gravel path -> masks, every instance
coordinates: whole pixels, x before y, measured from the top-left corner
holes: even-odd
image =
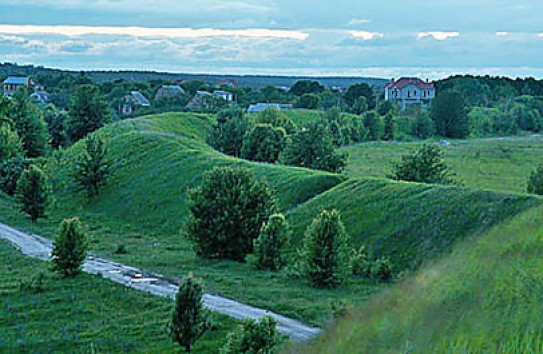
[[[167,297],[173,299],[178,287],[177,282],[157,274],[151,273],[96,257],[90,255],[83,266],[85,272],[102,276],[115,282],[153,295]],[[320,329],[307,326],[300,322],[268,311],[250,306],[219,296],[205,294],[203,299],[206,307],[212,310],[238,319],[249,318],[257,319],[266,315],[272,315],[278,322],[278,328],[280,332],[288,336],[295,341],[302,342],[310,340],[320,333]],[[0,223],[0,238],[4,239],[17,248],[25,255],[43,260],[49,260],[52,248],[51,240],[35,235],[22,232]]]

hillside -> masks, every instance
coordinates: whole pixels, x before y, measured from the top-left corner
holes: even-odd
[[[170,341],[164,328],[164,324],[170,313],[172,304],[165,299],[153,297],[134,290],[130,290],[97,277],[83,274],[75,279],[62,279],[48,270],[46,264],[42,261],[30,259],[16,252],[2,240],[0,240],[0,292],[4,308],[0,313],[0,321],[2,328],[0,335],[0,352],[6,353],[25,352],[63,352],[76,353],[103,352],[157,353],[172,352],[176,350],[176,345]],[[196,345],[194,353],[204,353],[217,352],[219,347],[223,345],[225,336],[235,326],[235,321],[223,316],[216,315],[217,330],[209,333]],[[28,282],[39,273],[44,274],[43,291],[38,293],[28,290],[19,289],[21,282]]]
[[[455,247],[451,255],[430,264],[404,282],[377,296],[342,320],[319,340],[309,347],[295,352],[320,353],[426,353],[430,354],[451,353],[543,353],[543,323],[542,290],[543,278],[543,232],[541,228],[543,221],[543,208],[539,207],[526,212],[514,219],[498,226],[474,240],[468,240]]]
[[[56,199],[47,219],[33,226],[17,210],[13,199],[0,197],[0,221],[50,237],[59,221],[67,217],[79,216],[91,227],[91,251],[107,258],[176,278],[190,272],[204,279],[206,291],[218,294],[318,325],[326,323],[330,318],[332,302],[340,301],[359,305],[383,286],[370,280],[352,279],[343,287],[333,290],[312,289],[305,281],[291,276],[290,272],[274,273],[256,271],[252,265],[221,261],[207,261],[195,256],[190,244],[180,233],[187,217],[186,190],[198,186],[203,173],[218,165],[244,165],[266,180],[276,189],[282,211],[288,212],[293,231],[292,252],[299,243],[306,225],[323,207],[341,209],[346,226],[356,245],[364,243],[375,253],[392,255],[398,271],[416,266],[442,252],[457,240],[471,237],[522,211],[539,203],[539,199],[529,197],[487,192],[477,192],[469,189],[436,187],[368,179],[349,179],[343,176],[303,169],[246,162],[220,154],[205,144],[204,137],[211,120],[209,116],[192,114],[167,114],[124,121],[110,125],[99,132],[109,143],[109,157],[117,163],[116,174],[99,197],[89,203],[75,190],[71,174],[75,155],[82,146],[78,144],[47,161],[45,168],[52,177]],[[127,250],[126,255],[116,251],[121,246]]]
[[[539,136],[524,137],[458,140],[450,141],[451,145],[445,148],[445,159],[456,172],[461,181],[467,186],[480,189],[494,190],[504,192],[525,193],[527,180],[531,172],[543,160],[543,137]],[[385,178],[390,172],[392,163],[399,161],[402,155],[422,144],[418,143],[366,143],[343,148],[349,155],[347,175],[354,177],[374,177]]]

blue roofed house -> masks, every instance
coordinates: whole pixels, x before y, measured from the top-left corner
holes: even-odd
[[[139,91],[132,91],[130,94],[125,96],[123,100],[122,104],[120,108],[120,113],[123,115],[129,115],[133,113],[136,107],[150,107],[151,105],[150,101]]]
[[[11,76],[3,81],[3,92],[6,97],[12,98],[15,92],[21,88],[26,87],[30,91],[34,91],[36,86],[32,79],[28,77],[18,76]]]
[[[267,103],[266,103],[258,103],[256,104],[250,105],[247,111],[247,113],[252,114],[259,113],[269,108],[274,108],[281,111],[286,110],[291,110],[294,108],[292,104]]]

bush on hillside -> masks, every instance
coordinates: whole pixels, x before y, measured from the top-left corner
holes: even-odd
[[[4,191],[7,195],[14,195],[16,191],[17,187],[17,183],[24,170],[28,169],[32,164],[31,160],[26,159],[22,157],[16,157],[0,163],[0,189]]]
[[[41,156],[45,153],[47,146],[47,142],[48,138],[46,125],[41,112],[29,99],[26,90],[20,90],[15,93],[10,110],[10,117],[16,131],[21,140],[22,146],[26,156],[31,158]]]
[[[62,221],[55,237],[53,244],[52,256],[53,270],[58,272],[65,277],[71,277],[76,276],[80,272],[87,255],[87,233],[85,225],[77,218],[67,219]]]
[[[370,277],[371,273],[371,263],[368,259],[368,255],[367,255],[365,247],[361,246],[358,250],[355,249],[351,258],[351,264],[352,274],[355,276]]]
[[[305,235],[304,246],[302,251],[303,263],[303,271],[307,278],[314,287],[334,287],[340,285],[352,272],[350,266],[349,237],[341,220],[339,212],[336,210],[330,211],[324,211],[316,218],[308,228]]]
[[[252,125],[241,110],[228,110],[219,112],[217,119],[217,123],[213,125],[210,132],[207,137],[207,143],[216,150],[228,155],[236,157],[240,157],[244,138],[247,133],[251,128]]]
[[[65,127],[65,122],[67,118],[67,113],[64,111],[59,111],[54,105],[50,104],[46,108],[44,112],[44,119],[47,124],[50,139],[49,143],[52,148],[57,149],[66,146],[68,141],[66,134]]]
[[[423,113],[417,116],[414,121],[412,129],[412,135],[421,139],[426,139],[430,138],[435,135],[435,126],[433,121],[428,114]]]
[[[273,125],[271,126],[278,128],[283,128],[288,135],[294,134],[297,130],[297,126],[283,113],[279,110],[273,107],[268,107],[263,111],[258,114],[255,119],[256,123]]]
[[[76,169],[74,174],[75,180],[79,187],[79,189],[85,191],[88,197],[91,198],[98,195],[107,182],[112,172],[112,167],[108,160],[106,159],[107,151],[104,140],[95,134],[92,134],[87,137],[85,141],[85,150],[78,158],[76,162]]]
[[[253,242],[258,236],[262,226],[276,210],[275,196],[265,182],[255,178],[248,169],[236,167],[218,167],[203,176],[203,181],[200,187],[189,192],[189,207],[191,215],[187,227],[187,237],[194,242],[197,253],[207,258],[231,259],[237,261],[244,261],[247,254],[253,252]]]
[[[391,114],[386,114],[383,120],[383,127],[384,125],[382,139],[388,141],[389,141],[393,140],[395,136],[396,126],[395,117]]]
[[[205,333],[209,329],[208,322],[209,312],[204,308],[203,301],[203,289],[200,280],[193,277],[191,273],[180,282],[178,291],[175,297],[175,306],[171,316],[171,320],[169,324],[169,332],[171,339],[185,349],[186,353],[190,353],[192,347]]]
[[[75,142],[85,137],[89,134],[99,129],[111,121],[111,117],[107,105],[100,96],[98,87],[91,85],[82,85],[77,88],[77,91],[72,103],[66,122],[66,132],[71,142]]]
[[[371,265],[371,277],[378,280],[383,281],[389,281],[392,277],[392,265],[389,258],[385,257],[382,257],[375,260]]]
[[[277,322],[272,316],[266,316],[261,318],[257,321],[253,319],[245,319],[239,327],[228,335],[226,343],[222,349],[220,354],[272,354],[277,352],[277,348],[280,343],[281,338],[277,328]]]
[[[295,107],[297,108],[304,109],[311,109],[313,110],[318,109],[319,105],[320,107],[321,101],[320,96],[319,96],[315,94],[310,94],[308,93],[301,96],[296,103]]]
[[[286,135],[284,128],[277,128],[267,124],[257,124],[244,138],[241,153],[241,158],[258,162],[273,163],[277,162],[279,155],[283,148]]]
[[[334,147],[332,137],[326,126],[320,122],[314,122],[308,126],[287,139],[286,145],[281,154],[278,160],[283,164],[333,172],[342,172],[346,165],[347,154],[341,152],[337,152]]]
[[[16,192],[18,200],[21,205],[21,210],[30,216],[32,222],[35,222],[37,219],[45,216],[45,212],[49,202],[51,191],[50,193],[49,181],[46,175],[42,170],[35,166],[31,166],[22,173],[17,183],[17,188]]]
[[[529,178],[527,188],[527,192],[532,194],[543,195],[543,163],[541,163],[531,174]]]
[[[436,184],[451,184],[455,183],[454,173],[446,163],[443,158],[444,152],[437,144],[424,143],[417,151],[402,156],[401,162],[394,165],[391,177],[392,179],[413,182]]]
[[[7,126],[0,126],[0,162],[4,162],[12,158],[23,155],[23,149],[21,141],[17,133],[11,129]]]
[[[375,111],[370,111],[365,114],[363,118],[363,123],[368,132],[368,139],[373,141],[377,141],[383,138],[384,131],[384,127],[383,120],[378,115]]]
[[[283,254],[284,250],[288,243],[289,237],[289,232],[288,223],[284,215],[280,214],[273,214],[269,219],[267,223],[263,226],[259,236],[254,243],[254,249],[256,257],[256,264],[259,269],[266,270],[276,271],[284,267],[285,261]]]

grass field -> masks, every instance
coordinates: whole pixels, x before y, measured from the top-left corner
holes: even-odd
[[[426,353],[430,354],[451,353],[468,353],[472,354],[493,353],[513,354],[543,352],[543,231],[543,208],[539,207],[526,212],[513,220],[497,226],[477,239],[465,241],[458,245],[451,254],[426,266],[413,277],[372,298],[369,302],[340,321],[338,325],[304,351],[308,353]]]
[[[445,147],[445,159],[456,172],[461,181],[467,186],[475,188],[517,193],[525,193],[527,180],[531,172],[543,159],[543,137],[539,136],[523,137],[463,140],[459,141],[452,140],[450,146]],[[415,149],[420,143],[366,143],[342,148],[349,153],[348,174],[353,177],[385,177],[390,174],[391,165],[399,160],[403,154]]]
[[[353,279],[337,290],[314,290],[302,280],[293,279],[286,274],[256,271],[252,265],[221,261],[209,261],[196,257],[190,245],[180,233],[187,216],[186,190],[198,185],[203,173],[218,165],[244,165],[267,180],[277,192],[281,209],[288,213],[293,229],[293,246],[299,245],[306,225],[324,208],[337,208],[341,211],[348,230],[356,244],[366,244],[373,252],[392,256],[398,271],[415,267],[420,263],[439,254],[457,240],[474,236],[509,217],[539,203],[539,199],[516,195],[474,191],[470,189],[435,187],[371,179],[360,180],[343,176],[302,169],[251,163],[222,155],[205,144],[205,132],[212,120],[207,115],[185,114],[166,114],[115,123],[101,130],[100,134],[108,140],[110,155],[117,164],[116,174],[100,196],[89,203],[75,189],[71,176],[74,156],[82,146],[78,144],[47,162],[45,167],[52,177],[56,199],[48,218],[30,226],[27,218],[19,213],[13,199],[0,197],[0,221],[50,237],[63,218],[79,216],[91,227],[91,251],[114,260],[176,278],[191,272],[204,279],[206,291],[272,310],[320,326],[330,320],[331,302],[344,301],[358,306],[383,286],[368,280]],[[117,254],[116,250],[121,245],[126,248],[128,254]]]
[[[19,254],[10,246],[0,239],[0,296],[2,309],[0,313],[0,352],[5,353],[29,352],[36,353],[90,353],[94,352],[99,353],[153,353],[176,352],[178,346],[171,342],[165,329],[173,303],[165,299],[155,297],[118,285],[97,277],[83,274],[74,279],[63,279],[48,271],[48,266],[45,262],[27,258]],[[224,316],[214,315],[217,328],[202,338],[195,347],[194,353],[216,353],[224,343],[227,333],[235,326],[235,322]],[[38,293],[28,289],[20,290],[21,281],[27,281],[40,272],[45,275],[43,291]]]

